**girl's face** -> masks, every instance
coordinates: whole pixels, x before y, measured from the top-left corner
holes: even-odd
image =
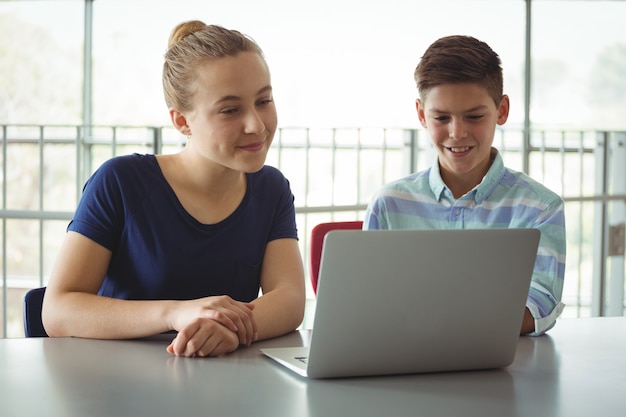
[[[207,61],[198,68],[193,110],[184,114],[191,136],[189,145],[209,161],[232,170],[250,173],[258,171],[263,166],[277,126],[277,116],[273,97],[269,71],[263,58],[256,53],[250,52],[243,52],[233,56]]]
[[[505,95],[497,107],[485,88],[475,83],[462,83],[460,84],[445,84],[434,87],[429,92],[424,102],[417,100],[417,111],[420,122],[428,131],[434,146],[437,150],[441,175],[448,186],[454,188],[462,184],[468,188],[465,192],[479,184],[491,165],[491,151],[496,125],[504,124],[508,116],[509,106],[509,99]]]

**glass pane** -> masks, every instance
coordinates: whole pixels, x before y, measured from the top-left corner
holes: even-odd
[[[39,220],[18,220],[6,220],[6,278],[7,304],[6,308],[6,333],[8,337],[23,337],[22,304],[23,296],[28,289],[39,285],[40,280],[39,263],[41,255],[39,245],[40,224]]]
[[[80,123],[82,115],[83,15],[84,7],[81,1],[60,1],[0,1],[0,75],[0,122],[27,124],[49,124]]]
[[[94,122],[98,124],[125,124],[170,125],[161,87],[161,71],[169,34],[175,25],[186,20],[199,19],[242,31],[257,40],[264,51],[272,72],[276,100],[281,126],[332,127],[418,127],[414,104],[416,93],[412,72],[425,48],[439,37],[451,34],[471,34],[489,43],[501,56],[505,70],[506,89],[512,99],[511,123],[521,123],[523,116],[523,77],[525,8],[523,1],[424,1],[402,0],[390,2],[354,0],[322,0],[306,3],[288,0],[211,2],[192,0],[164,1],[125,0],[120,14],[121,3],[113,1],[94,1]]]
[[[30,143],[10,144],[7,148],[7,176],[6,180],[7,198],[7,208],[17,210],[36,210],[39,208],[40,196],[40,185],[39,180],[40,170],[39,147],[36,143]]]
[[[46,140],[43,151],[43,172],[42,201],[44,210],[73,212],[77,203],[77,152],[76,147],[78,130],[74,128],[62,128],[54,129],[50,128],[44,130],[45,134],[44,139]]]
[[[626,14],[626,1],[534,1],[532,16],[532,76],[531,119],[533,123],[541,124],[612,130],[624,129],[626,106],[626,34],[624,28],[624,18]],[[558,30],[554,26],[559,21]]]

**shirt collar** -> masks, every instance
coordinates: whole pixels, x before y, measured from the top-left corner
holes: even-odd
[[[463,197],[475,199],[476,203],[480,203],[486,199],[491,193],[500,180],[505,170],[502,158],[497,149],[493,147],[491,149],[491,157],[492,163],[487,173],[483,178],[481,182]],[[446,191],[450,197],[452,194],[444,182],[441,176],[438,160],[438,156],[436,156],[435,161],[432,166],[429,175],[429,185],[436,199],[440,202]]]

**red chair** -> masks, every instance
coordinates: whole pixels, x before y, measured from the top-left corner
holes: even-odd
[[[332,230],[358,230],[362,229],[363,221],[342,221],[340,222],[336,222],[320,223],[313,228],[311,232],[310,253],[310,278],[314,293],[316,293],[323,245],[325,234]]]

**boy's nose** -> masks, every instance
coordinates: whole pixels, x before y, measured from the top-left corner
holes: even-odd
[[[451,138],[456,139],[461,139],[465,137],[466,137],[467,132],[466,127],[464,122],[457,120],[453,120],[449,125],[449,134]]]

